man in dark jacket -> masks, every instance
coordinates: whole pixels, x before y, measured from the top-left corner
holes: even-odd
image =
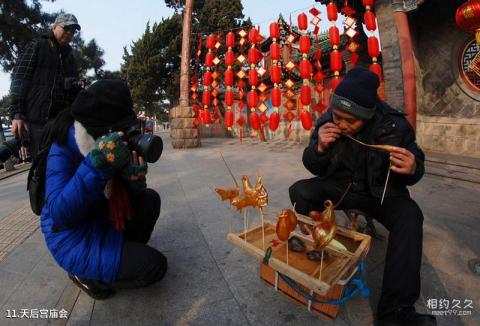
[[[436,322],[434,316],[417,314],[413,306],[420,293],[420,271],[422,251],[422,233],[423,215],[415,201],[410,197],[406,186],[415,184],[424,174],[424,154],[415,142],[415,133],[402,114],[378,99],[377,94],[379,79],[375,74],[364,68],[355,68],[348,73],[333,93],[330,110],[318,120],[310,142],[303,154],[303,165],[317,177],[298,181],[290,187],[290,198],[298,212],[306,215],[313,210],[323,210],[324,201],[329,199],[337,203],[346,191],[346,194],[337,209],[360,209],[374,217],[386,227],[390,233],[384,272],[382,292],[377,313],[379,323],[383,325],[434,325]],[[393,150],[389,153],[369,149],[348,137],[353,137],[365,143],[393,145]],[[391,170],[388,184],[384,190],[388,170]]]
[[[21,55],[13,72],[10,93],[12,100],[10,111],[10,116],[12,120],[12,132],[18,139],[30,134],[31,148],[31,155],[36,156],[43,128],[47,121],[54,118],[58,113],[70,105],[80,89],[76,87],[74,81],[78,79],[78,72],[76,63],[72,53],[72,49],[69,44],[80,27],[75,16],[71,14],[60,14],[56,19],[49,34],[43,36],[30,42]]]

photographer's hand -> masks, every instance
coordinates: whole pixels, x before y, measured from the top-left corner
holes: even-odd
[[[130,154],[127,145],[122,139],[124,135],[123,132],[114,132],[98,138],[95,143],[95,148],[91,151],[91,155],[93,164],[97,167],[102,167],[109,166],[118,169],[122,168],[129,163]]]
[[[121,175],[128,185],[135,189],[142,189],[146,188],[146,175],[148,171],[148,167],[143,157],[137,155],[136,151],[132,151],[131,156],[131,162],[122,170]]]

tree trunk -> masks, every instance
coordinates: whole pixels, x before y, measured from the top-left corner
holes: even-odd
[[[185,8],[183,16],[183,24],[181,61],[180,84],[180,106],[189,106],[189,72],[190,50],[190,42],[192,22],[192,13],[194,0],[186,0]]]

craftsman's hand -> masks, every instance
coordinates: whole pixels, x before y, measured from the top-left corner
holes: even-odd
[[[11,130],[12,134],[17,138],[22,138],[20,137],[28,133],[29,130],[27,122],[25,120],[17,119],[13,119],[12,121],[12,125]]]
[[[411,152],[404,148],[394,147],[392,152],[390,154],[391,170],[397,173],[402,174],[409,175],[413,175],[416,169],[416,165],[415,156]]]
[[[319,128],[318,133],[318,141],[317,152],[322,153],[331,146],[331,144],[337,140],[341,135],[341,131],[339,127],[333,123],[329,122],[330,123],[326,123]]]

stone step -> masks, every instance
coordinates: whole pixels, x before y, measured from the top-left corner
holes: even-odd
[[[426,173],[429,174],[453,179],[480,184],[480,167],[470,163],[464,162],[455,162],[442,160],[440,159],[430,158],[425,160],[425,165]]]

